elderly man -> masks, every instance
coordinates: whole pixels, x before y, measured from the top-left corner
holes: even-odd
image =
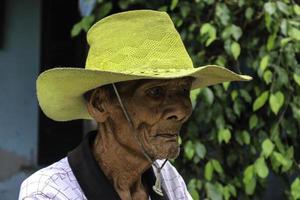
[[[78,119],[94,119],[98,125],[98,129],[88,134],[81,144],[66,157],[59,161],[33,174],[22,183],[19,199],[114,199],[142,199],[168,199],[172,200],[183,199],[192,199],[182,178],[177,171],[167,160],[177,158],[179,151],[178,137],[181,126],[190,117],[192,110],[189,95],[190,90],[197,88],[228,81],[251,80],[248,76],[236,74],[222,67],[214,66],[206,66],[194,68],[190,58],[169,16],[164,12],[145,10],[139,10],[116,14],[105,18],[95,24],[89,31],[87,36],[90,47],[85,69],[75,68],[55,68],[42,73],[37,80],[37,93],[40,106],[47,116],[58,121],[64,121]]]

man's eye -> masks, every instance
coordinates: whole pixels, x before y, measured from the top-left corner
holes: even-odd
[[[182,92],[184,96],[189,96],[190,94],[190,89],[186,88],[184,88]]]
[[[155,87],[148,89],[146,93],[151,96],[154,97],[160,97],[164,95],[164,91],[162,87],[158,86],[159,87]]]

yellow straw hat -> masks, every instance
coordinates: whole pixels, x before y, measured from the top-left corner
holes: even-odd
[[[189,76],[197,78],[193,84],[192,89],[198,88],[229,81],[244,81],[251,80],[251,77],[244,75],[239,75],[223,67],[212,65],[202,66],[194,69],[191,59],[186,50],[183,43],[170,18],[166,12],[162,12],[149,10],[136,10],[115,14],[107,17],[94,24],[88,32],[87,39],[90,46],[85,68],[54,68],[41,73],[37,80],[37,95],[40,106],[43,111],[49,118],[59,121],[65,121],[77,119],[91,119],[86,108],[86,103],[83,97],[84,93],[94,88],[108,84],[123,81],[141,79],[168,79]]]

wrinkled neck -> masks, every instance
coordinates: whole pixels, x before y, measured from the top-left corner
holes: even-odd
[[[119,195],[124,197],[124,199],[133,199],[131,195],[138,193],[142,191],[146,191],[142,183],[142,175],[145,171],[151,167],[151,163],[145,158],[141,152],[137,152],[133,151],[120,143],[116,137],[118,135],[122,135],[118,131],[112,128],[110,123],[107,121],[98,125],[98,133],[93,146],[93,150],[94,156],[99,166],[110,181]]]

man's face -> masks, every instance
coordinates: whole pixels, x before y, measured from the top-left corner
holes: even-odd
[[[178,135],[183,123],[188,119],[191,114],[192,110],[189,94],[192,82],[192,78],[181,78],[179,79],[157,80],[143,80],[123,82],[116,84],[116,86],[127,111],[133,123],[136,132],[135,134],[124,115],[119,103],[116,98],[108,103],[107,109],[110,114],[109,120],[113,130],[116,133],[115,138],[120,144],[132,152],[142,153],[141,149],[134,135],[136,134],[142,145],[150,156],[155,159],[176,158],[179,153]]]

